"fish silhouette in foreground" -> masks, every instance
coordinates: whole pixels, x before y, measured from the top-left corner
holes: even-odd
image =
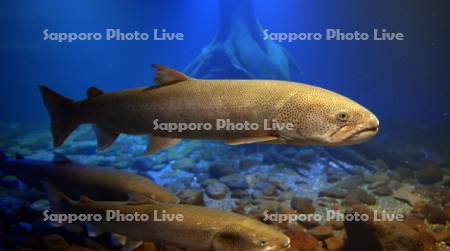
[[[111,146],[120,133],[133,134],[151,134],[146,154],[150,154],[179,142],[181,138],[226,140],[231,145],[254,143],[288,144],[303,145],[348,145],[361,143],[373,137],[378,131],[379,121],[370,111],[353,101],[339,94],[314,86],[292,82],[273,80],[207,80],[190,78],[172,69],[158,65],[154,65],[157,71],[154,79],[158,86],[130,89],[106,94],[92,86],[87,92],[88,98],[81,101],[74,101],[64,97],[44,86],[39,86],[44,102],[50,115],[54,146],[60,146],[65,140],[81,123],[95,124],[99,149]],[[233,129],[239,125],[256,125],[256,127],[248,127],[243,130]],[[183,126],[193,126],[184,131]]]
[[[175,203],[178,201],[177,197],[145,177],[114,169],[82,165],[72,161],[60,154],[55,153],[54,161],[43,161],[27,159],[20,157],[14,160],[6,158],[4,154],[0,152],[0,171],[4,173],[16,176],[30,186],[37,188],[42,188],[41,181],[49,182],[69,196],[73,198],[79,198],[82,194],[98,200],[125,201],[156,201],[170,203]]]
[[[287,250],[290,246],[290,239],[281,232],[270,226],[248,217],[234,213],[204,207],[178,204],[148,203],[97,202],[85,197],[80,198],[79,202],[74,201],[47,183],[45,185],[53,214],[73,214],[102,215],[102,220],[89,223],[105,231],[117,233],[125,236],[134,242],[143,241],[153,241],[157,243],[172,245],[189,250],[206,251],[212,250],[219,251],[264,251]],[[148,220],[118,221],[118,211],[122,215],[148,215]],[[177,218],[169,219],[168,216]],[[115,216],[110,212],[116,212]]]

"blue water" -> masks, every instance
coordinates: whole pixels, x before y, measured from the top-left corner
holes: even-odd
[[[213,38],[218,22],[218,1],[137,1],[131,4],[127,1],[80,1],[68,2],[42,1],[23,4],[18,1],[1,2],[2,37],[0,45],[2,85],[0,86],[1,100],[0,121],[47,121],[47,115],[36,88],[37,84],[45,84],[70,97],[81,99],[89,86],[96,86],[107,91],[150,85],[153,74],[150,64],[159,63],[182,71]],[[402,41],[299,41],[282,43],[300,67],[301,74],[291,73],[291,80],[315,84],[341,93],[361,103],[376,113],[382,122],[392,119],[411,121],[420,124],[432,124],[436,122],[449,122],[450,108],[448,22],[444,1],[439,1],[432,5],[420,2],[404,4],[387,1],[316,2],[287,0],[283,1],[256,1],[254,8],[256,17],[263,27],[273,32],[322,32],[328,28],[350,31],[370,32],[375,28],[404,33],[406,38]],[[70,43],[59,43],[52,41],[43,41],[43,30],[48,29],[52,32],[102,32],[107,28],[118,28],[124,31],[138,31],[152,33],[154,28],[184,33],[185,41],[77,41]]]

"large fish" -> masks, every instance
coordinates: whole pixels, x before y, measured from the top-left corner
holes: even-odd
[[[55,146],[60,146],[75,128],[84,123],[95,124],[97,131],[98,147],[103,148],[110,146],[120,133],[135,134],[148,134],[153,136],[145,153],[150,154],[160,149],[177,143],[181,138],[226,140],[229,144],[264,143],[292,144],[301,145],[349,145],[363,142],[374,136],[378,132],[379,122],[375,115],[357,103],[334,92],[310,85],[276,80],[206,80],[190,78],[172,69],[158,65],[154,65],[157,71],[154,79],[158,86],[132,89],[110,93],[105,93],[93,87],[88,89],[88,98],[81,101],[74,101],[64,97],[44,86],[40,86],[43,99],[51,117],[51,126]],[[249,130],[234,130],[230,127],[224,129],[217,126],[218,121],[228,120],[230,125],[244,124],[257,125]],[[183,124],[193,126],[194,130],[180,130]],[[166,130],[169,124],[178,125],[177,130]],[[206,124],[213,125],[211,128],[202,127]]]
[[[73,198],[78,198],[82,195],[86,195],[97,200],[124,201],[157,201],[169,203],[176,203],[178,198],[168,191],[144,177],[126,172],[107,168],[88,166],[75,163],[60,154],[55,154],[54,161],[40,161],[20,158],[15,160],[6,158],[4,154],[0,152],[0,172],[16,176],[24,181],[29,185],[38,188],[42,188],[41,182],[43,181],[51,183],[61,191]]]
[[[133,241],[152,241],[162,244],[172,245],[190,250],[205,251],[281,251],[290,248],[290,239],[284,234],[272,227],[251,218],[241,215],[209,208],[189,205],[156,203],[152,204],[109,202],[97,202],[84,197],[78,202],[72,200],[60,192],[51,185],[46,183],[47,191],[53,214],[92,215],[100,215],[102,219],[88,222],[105,231],[117,233],[126,236]],[[121,221],[119,215],[125,216],[129,220]],[[116,212],[114,216],[107,212]],[[140,217],[143,215],[149,218]]]

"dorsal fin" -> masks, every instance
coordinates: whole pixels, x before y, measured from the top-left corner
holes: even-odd
[[[99,96],[103,94],[104,92],[101,90],[95,87],[89,87],[87,91],[87,97],[90,98],[94,98]]]
[[[54,152],[54,155],[52,161],[55,163],[72,163],[72,161],[68,158],[64,156],[64,155],[60,153]]]
[[[80,203],[90,203],[95,201],[85,195],[81,195],[83,196],[80,196]]]
[[[155,64],[151,65],[156,69],[156,73],[154,79],[155,82],[159,85],[169,85],[184,81],[190,78],[187,76],[177,71],[161,65]]]

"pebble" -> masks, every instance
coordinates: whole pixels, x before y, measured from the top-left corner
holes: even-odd
[[[364,182],[360,176],[349,176],[338,182],[336,184],[337,187],[340,188],[347,190],[351,190],[356,188]]]
[[[172,165],[172,169],[177,170],[190,170],[194,168],[195,168],[195,164],[191,159],[187,158],[183,158],[176,160]]]
[[[331,226],[321,225],[308,230],[308,232],[319,240],[324,240],[328,238],[333,236],[333,229]]]
[[[318,196],[321,197],[327,197],[339,199],[344,198],[347,194],[347,193],[339,189],[335,188],[329,188],[320,191]]]
[[[385,185],[382,186],[378,188],[373,191],[374,194],[380,196],[389,196],[393,194],[393,193],[392,189]]]
[[[291,249],[289,250],[302,251],[324,251],[324,250],[317,239],[315,238],[310,234],[305,232],[303,228],[299,225],[291,225],[285,234],[289,237],[291,241]]]
[[[364,190],[359,188],[358,188],[351,190],[345,198],[343,203],[345,204],[343,205],[352,205],[362,203],[369,205],[375,205],[376,203],[376,198],[373,196],[369,194]]]
[[[34,202],[29,206],[31,210],[38,212],[41,212],[45,210],[49,209],[50,205],[49,206],[49,201],[46,199],[41,199]]]
[[[224,184],[220,182],[213,182],[209,184],[208,184],[205,189],[205,192],[210,198],[220,200],[225,198],[227,193],[229,192],[229,188]]]
[[[236,174],[232,174],[220,178],[220,182],[221,181],[226,184],[226,185],[232,189],[245,189],[249,188],[249,185],[246,180],[242,175]]]
[[[325,241],[325,244],[328,250],[331,251],[343,251],[345,248],[345,241],[343,237],[341,236],[333,236],[329,238],[328,237]]]
[[[420,183],[429,185],[440,181],[443,180],[443,172],[440,167],[433,165],[420,169],[416,172],[416,176],[418,180]]]
[[[415,193],[413,193],[413,188],[405,185],[394,191],[393,196],[395,198],[399,200],[407,202],[411,206],[418,202],[422,201],[421,197]]]
[[[204,205],[203,194],[202,190],[198,189],[185,189],[178,194],[178,198],[180,199],[180,203],[182,204],[197,205],[202,206]]]
[[[211,178],[215,178],[218,179],[224,176],[225,176],[237,173],[240,171],[238,166],[235,163],[231,162],[217,162],[219,163],[214,162],[213,163],[209,165],[209,171]]]
[[[6,188],[12,189],[16,189],[20,187],[21,182],[17,177],[10,175],[5,175],[0,181],[0,185]]]
[[[296,197],[291,200],[291,207],[295,210],[300,214],[312,214],[315,212],[315,208],[312,200],[308,198]]]

